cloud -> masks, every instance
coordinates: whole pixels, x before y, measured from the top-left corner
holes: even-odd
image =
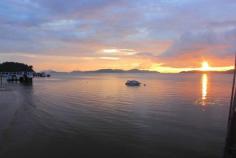
[[[1,0],[0,17],[0,55],[8,53],[17,54],[29,54],[38,56],[42,55],[61,56],[70,56],[89,59],[106,57],[121,58],[115,62],[122,64],[129,59],[141,67],[149,67],[148,62],[169,66],[180,67],[184,66],[193,67],[197,65],[202,58],[207,58],[217,65],[231,64],[231,60],[235,49],[236,35],[236,22],[235,18],[236,12],[236,2],[231,0],[222,1],[220,0],[184,0],[151,0],[147,1],[143,0],[118,0],[114,1],[108,0],[10,0]],[[108,53],[101,50],[112,50],[113,48],[117,51]],[[12,61],[16,58],[12,57]]]
[[[99,57],[99,59],[106,60],[120,60],[120,58],[118,57]]]
[[[110,49],[104,49],[100,51],[99,52],[99,53],[113,56],[115,55],[118,56],[122,56],[133,55],[137,54],[137,51],[136,51],[132,49],[120,49],[112,48]]]
[[[203,60],[205,59],[214,60],[215,65],[219,65],[228,63],[229,65],[233,62],[232,58],[235,52],[236,48],[234,44],[236,42],[236,38],[235,29],[229,31],[217,33],[218,32],[193,32],[195,33],[189,32],[184,34],[177,40],[173,44],[173,45],[159,56],[158,59],[164,61],[166,65],[177,66],[185,66],[191,62],[195,64],[194,60],[198,63]],[[173,63],[173,60],[180,61],[186,60],[183,62]],[[223,58],[226,61],[222,62]]]

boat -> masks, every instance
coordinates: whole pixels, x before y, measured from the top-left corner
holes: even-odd
[[[35,76],[33,77],[44,77],[42,78],[47,77],[51,77],[51,75],[44,72],[40,72],[32,74]]]
[[[130,86],[140,86],[142,84],[138,81],[134,80],[128,80],[125,84],[125,85]]]

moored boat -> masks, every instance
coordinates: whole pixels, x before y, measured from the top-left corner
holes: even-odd
[[[128,80],[125,84],[128,86],[140,86],[142,84],[138,81],[134,80]]]

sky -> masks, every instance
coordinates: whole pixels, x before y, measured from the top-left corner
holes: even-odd
[[[81,70],[93,70],[106,68],[119,69],[136,69],[151,70],[163,72],[177,72],[185,70],[192,70],[200,67],[202,61],[207,61],[210,66],[222,70],[232,68],[236,46],[236,0],[230,0],[4,0],[3,0],[0,0],[0,62],[11,61],[22,62],[33,66],[36,71],[47,70],[66,71]]]

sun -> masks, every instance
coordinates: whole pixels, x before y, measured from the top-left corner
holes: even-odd
[[[210,69],[210,67],[207,61],[204,61],[200,64],[202,64],[201,70],[204,71],[209,71]]]

